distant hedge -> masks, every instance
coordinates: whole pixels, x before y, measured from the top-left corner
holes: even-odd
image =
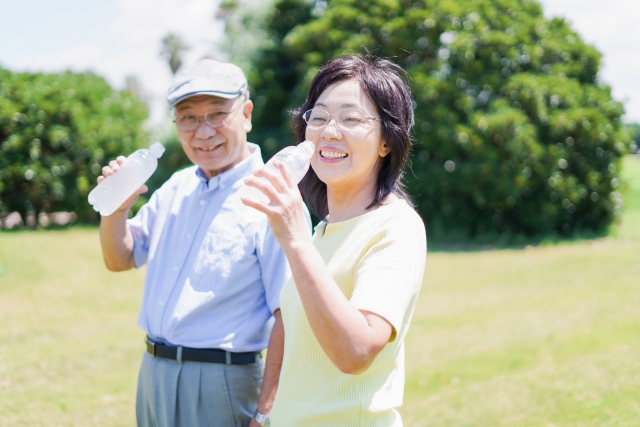
[[[255,104],[253,140],[261,141],[268,155],[293,142],[287,111],[302,104],[310,81],[320,65],[336,55],[363,52],[365,48],[378,55],[392,59],[408,71],[416,105],[415,146],[411,169],[405,179],[432,237],[457,237],[491,241],[501,237],[603,232],[622,210],[619,172],[621,156],[627,153],[631,142],[620,121],[624,106],[611,98],[610,89],[597,80],[601,54],[586,43],[561,19],[545,20],[540,5],[534,0],[429,0],[415,1],[381,0],[374,1],[340,0],[312,3],[305,0],[279,0],[264,19],[264,39],[250,69],[250,83]]]
[[[81,222],[96,222],[98,218],[86,198],[103,166],[120,154],[127,154],[140,147],[149,145],[142,125],[148,114],[146,106],[128,91],[116,91],[109,86],[104,79],[92,73],[75,73],[69,72],[57,74],[27,73],[16,73],[0,68],[0,214],[18,211],[25,220],[28,213],[37,216],[40,212],[73,211]]]

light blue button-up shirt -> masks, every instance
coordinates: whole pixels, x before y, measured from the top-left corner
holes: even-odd
[[[291,275],[286,258],[265,218],[259,222],[248,223],[234,212],[232,197],[251,173],[263,166],[260,150],[256,144],[249,144],[252,154],[231,169],[207,180],[202,170],[194,166],[175,173],[128,222],[134,241],[133,252],[136,268],[148,263],[143,298],[138,323],[148,334],[176,345],[199,348],[221,348],[236,352],[256,351],[266,349],[273,321],[272,313],[279,307],[279,294],[282,286]]]

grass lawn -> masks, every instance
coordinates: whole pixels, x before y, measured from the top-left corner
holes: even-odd
[[[625,159],[624,176],[628,186],[624,190],[626,211],[622,221],[607,238],[514,250],[503,250],[469,253],[429,253],[427,262],[428,278],[420,296],[407,342],[407,380],[404,406],[401,410],[406,426],[472,427],[527,426],[551,427],[570,426],[640,426],[640,158],[630,156]]]
[[[629,185],[624,189],[626,209],[622,222],[611,231],[611,237],[514,250],[428,254],[428,278],[420,296],[407,342],[406,358],[407,372],[405,403],[400,410],[406,427],[508,426],[640,426],[640,158],[625,158],[624,174]],[[0,426],[134,426],[135,387],[144,336],[136,324],[144,271],[110,274],[102,265],[97,229],[38,232],[0,232]]]

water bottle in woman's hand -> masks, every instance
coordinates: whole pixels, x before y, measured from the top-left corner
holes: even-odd
[[[88,200],[95,210],[100,212],[101,216],[108,216],[114,213],[139,187],[145,183],[157,168],[157,159],[164,153],[165,149],[161,143],[157,142],[151,145],[149,149],[140,149],[131,154],[120,166],[117,172],[107,177],[90,192],[88,196]]]
[[[291,177],[295,183],[299,183],[307,172],[310,164],[310,159],[315,151],[315,146],[312,142],[307,140],[296,146],[290,146],[285,148],[274,155],[265,165],[263,169],[279,171],[272,163],[277,160],[284,164]],[[236,212],[249,222],[257,221],[265,217],[263,213],[253,208],[246,205],[241,201],[241,197],[249,199],[253,199],[265,204],[270,202],[267,196],[255,187],[249,186],[245,184],[236,192],[235,205]]]

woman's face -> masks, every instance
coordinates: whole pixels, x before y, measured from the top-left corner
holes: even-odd
[[[319,179],[328,185],[329,189],[338,190],[342,188],[356,191],[375,184],[381,158],[387,155],[389,151],[382,140],[380,121],[367,119],[360,123],[342,115],[344,123],[339,122],[337,113],[346,110],[357,110],[364,116],[380,117],[374,103],[367,96],[355,79],[338,82],[327,87],[317,100],[313,108],[324,110],[332,115],[328,120],[319,120],[319,124],[314,127],[311,120],[306,129],[306,139],[314,142],[317,148],[311,160],[311,164]]]

